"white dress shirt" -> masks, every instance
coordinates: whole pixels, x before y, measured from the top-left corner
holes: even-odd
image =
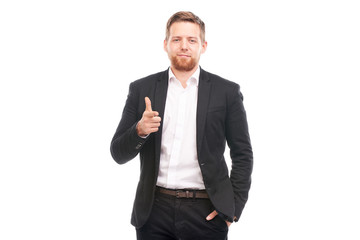
[[[169,67],[169,79],[164,116],[162,123],[163,124],[159,172],[157,181],[157,185],[163,187],[173,189],[183,189],[187,188],[196,189],[205,189],[201,172],[198,161],[196,139],[196,115],[197,109],[198,87],[200,71],[199,67],[186,83],[186,88],[182,87],[181,82],[178,81]]]

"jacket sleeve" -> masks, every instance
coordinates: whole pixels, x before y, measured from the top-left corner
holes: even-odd
[[[243,104],[243,97],[240,91],[239,85],[237,85],[229,96],[228,103],[226,126],[226,137],[228,145],[230,149],[230,155],[232,162],[230,177],[234,192],[235,210],[235,221],[238,221],[246,202],[247,202],[249,189],[251,184],[251,176],[253,165],[253,156],[245,110]]]
[[[136,128],[137,124],[141,117],[137,112],[139,97],[133,82],[129,88],[129,92],[127,98],[120,122],[115,133],[113,138],[112,138],[110,150],[113,158],[118,164],[123,164],[134,158],[138,154],[146,140],[146,138],[142,138],[137,135]]]

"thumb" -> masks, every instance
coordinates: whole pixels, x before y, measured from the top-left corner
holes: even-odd
[[[208,219],[208,221],[213,219],[216,215],[218,215],[217,211],[215,209],[213,212],[209,214],[206,218],[207,221]]]
[[[152,111],[151,102],[149,98],[147,97],[145,97],[145,102],[146,108],[145,109],[146,111],[150,111],[151,112]]]

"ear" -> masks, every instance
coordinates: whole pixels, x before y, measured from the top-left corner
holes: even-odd
[[[201,53],[204,53],[206,51],[207,47],[207,41],[204,41],[202,44]]]
[[[167,52],[168,52],[167,49],[167,41],[165,38],[163,45],[164,51]]]

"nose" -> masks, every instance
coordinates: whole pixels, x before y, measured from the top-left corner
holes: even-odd
[[[181,49],[183,50],[187,50],[188,48],[187,41],[183,41],[185,40],[181,41]]]

